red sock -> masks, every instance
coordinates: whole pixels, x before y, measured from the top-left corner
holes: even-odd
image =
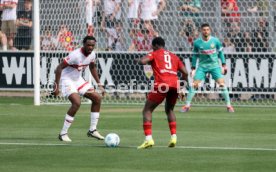
[[[171,135],[176,134],[176,121],[172,122],[169,122],[169,126],[171,134]]]
[[[152,135],[152,123],[150,122],[144,122],[143,125],[144,132],[145,136]]]

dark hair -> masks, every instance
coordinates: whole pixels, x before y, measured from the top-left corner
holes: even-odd
[[[205,23],[201,25],[201,28],[208,27],[210,28],[210,25],[207,23]]]
[[[165,40],[161,37],[155,37],[152,41],[152,46],[157,46],[155,45],[165,47]]]
[[[83,43],[84,45],[87,41],[88,40],[94,40],[96,43],[96,38],[92,36],[87,36],[83,39]]]

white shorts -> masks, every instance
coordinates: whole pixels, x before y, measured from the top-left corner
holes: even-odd
[[[63,79],[61,82],[61,86],[62,94],[63,96],[68,97],[73,93],[78,93],[82,96],[89,90],[94,90],[93,86],[88,82],[83,79],[84,78],[80,78],[77,80]]]

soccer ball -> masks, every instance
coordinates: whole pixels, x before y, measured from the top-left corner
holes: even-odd
[[[120,141],[120,140],[119,136],[115,133],[109,133],[105,138],[105,140],[104,140],[107,147],[117,147],[119,145]]]

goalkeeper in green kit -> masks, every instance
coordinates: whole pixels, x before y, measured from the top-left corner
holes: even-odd
[[[189,92],[187,96],[186,103],[181,109],[181,112],[186,112],[190,111],[192,98],[194,97],[197,88],[200,87],[200,83],[205,79],[206,74],[211,74],[213,79],[218,83],[221,93],[226,102],[228,112],[234,112],[233,108],[230,101],[229,93],[225,84],[223,74],[225,75],[227,72],[227,68],[225,62],[225,58],[222,50],[223,48],[221,43],[218,38],[211,36],[211,29],[208,23],[201,26],[202,37],[201,37],[194,41],[194,45],[192,61],[191,77],[193,78],[193,82],[191,87],[189,88]],[[195,71],[197,60],[199,58],[199,64],[197,69]],[[222,69],[220,66],[218,58],[220,59],[222,64]]]

